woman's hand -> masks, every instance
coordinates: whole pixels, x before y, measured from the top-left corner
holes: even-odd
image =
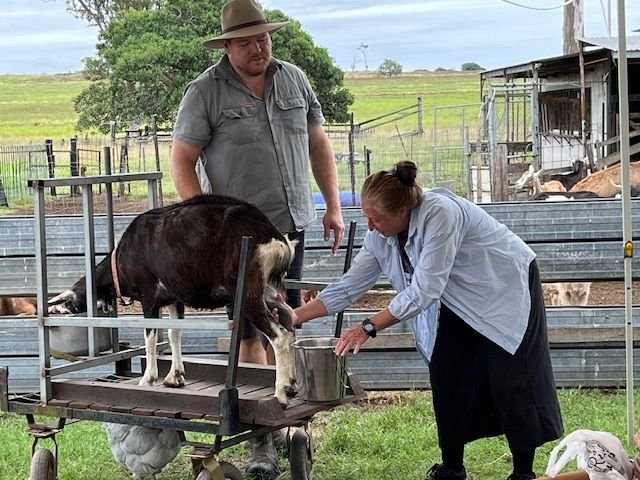
[[[276,301],[280,304],[278,308],[273,308],[271,312],[275,320],[279,322],[279,309],[286,309],[286,312],[283,312],[283,316],[288,316],[291,318],[293,326],[296,326],[305,322],[301,322],[294,309],[292,309],[289,305],[285,303],[282,295],[278,293],[276,296]]]
[[[335,354],[339,356],[345,356],[352,349],[354,354],[358,353],[362,344],[370,337],[365,333],[360,324],[357,324],[343,332],[334,349]]]

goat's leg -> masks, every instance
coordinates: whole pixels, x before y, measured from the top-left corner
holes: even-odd
[[[139,385],[152,386],[158,378],[157,357],[157,333],[156,329],[145,329],[145,342],[146,364],[145,372],[139,382]]]
[[[288,404],[288,397],[293,397],[296,393],[296,383],[295,366],[292,349],[292,344],[294,340],[294,333],[290,332],[278,325],[272,325],[272,330],[276,334],[269,341],[273,347],[276,364],[275,389],[274,396],[283,407]]]
[[[165,386],[172,387],[180,387],[184,386],[184,373],[185,373],[181,351],[181,329],[169,329],[168,332],[169,340],[171,349],[172,361],[170,369],[163,382]],[[180,309],[174,305],[170,305],[169,310],[170,318],[175,319],[184,318],[184,306]]]

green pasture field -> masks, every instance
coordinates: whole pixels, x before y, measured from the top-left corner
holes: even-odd
[[[430,129],[433,125],[434,108],[457,105],[468,105],[480,103],[480,80],[478,72],[433,72],[422,71],[407,73],[391,77],[381,77],[375,73],[345,73],[345,85],[356,98],[352,107],[355,122],[359,123],[416,104],[418,97],[422,97],[425,129]],[[438,114],[438,125],[444,128],[460,126],[460,122],[453,112],[443,112]],[[410,125],[415,128],[415,117],[404,121],[397,122],[401,128]],[[395,128],[395,124],[384,128]]]
[[[22,143],[26,140],[42,142],[46,139],[70,138],[76,134],[75,125],[77,117],[73,107],[73,100],[89,83],[80,73],[72,74],[40,75],[0,75],[0,144],[9,144]]]
[[[73,99],[90,83],[79,73],[67,74],[43,75],[0,75],[0,144],[6,145],[34,141],[41,142],[45,139],[67,139],[80,134],[75,127],[77,116],[73,108]],[[433,106],[439,106],[478,103],[480,94],[479,74],[463,72],[414,72],[392,77],[381,77],[374,73],[355,73],[345,74],[345,85],[356,97],[352,106],[355,122],[359,123],[401,109],[415,105],[419,96],[423,98],[424,126],[428,129],[433,123]],[[415,128],[416,120],[415,116],[388,125],[383,129],[395,129],[396,125],[402,130]],[[444,128],[450,120],[453,126],[459,125],[459,121],[444,115],[437,120]]]

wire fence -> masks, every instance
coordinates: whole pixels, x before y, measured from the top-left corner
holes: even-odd
[[[464,131],[477,131],[478,106],[456,106],[446,110],[447,121],[441,121],[437,128],[424,129],[422,104],[419,98],[417,104],[359,123],[352,122],[344,125],[326,125],[326,130],[334,151],[343,206],[357,205],[358,192],[367,174],[378,170],[391,168],[396,162],[406,159],[415,162],[419,169],[419,183],[425,187],[444,185],[462,195],[470,197],[469,180],[469,155]],[[32,207],[32,192],[28,185],[28,179],[43,178],[101,175],[105,173],[104,150],[109,149],[113,173],[127,173],[161,171],[164,175],[160,195],[164,202],[176,201],[177,197],[173,184],[168,177],[171,146],[171,132],[155,132],[153,127],[102,136],[85,136],[54,142],[46,139],[43,143],[0,146],[0,205],[27,210]],[[117,198],[144,202],[148,195],[145,188],[134,184],[121,184],[114,193]],[[64,187],[48,193],[48,200],[80,206],[78,187]],[[398,118],[415,118],[415,128],[402,131],[397,126]],[[312,191],[320,191],[312,178]],[[438,113],[433,114],[434,124],[438,118]],[[98,186],[95,195],[103,193]]]

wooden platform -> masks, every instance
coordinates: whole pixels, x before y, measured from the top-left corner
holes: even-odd
[[[185,358],[184,362],[187,377],[183,388],[167,388],[159,381],[155,386],[141,386],[137,384],[140,377],[122,377],[111,375],[91,380],[63,379],[52,379],[53,399],[48,403],[48,407],[60,407],[66,409],[94,411],[188,420],[219,421],[219,394],[225,387],[227,361]],[[352,375],[349,379],[349,386],[346,397],[339,402],[329,404],[309,403],[296,398],[290,399],[288,407],[283,409],[274,397],[275,368],[271,366],[261,366],[240,363],[236,384],[239,396],[240,421],[245,427],[260,426],[281,427],[297,424],[318,412],[365,397],[364,390]],[[162,355],[158,360],[159,378],[164,378],[170,365],[170,358]]]

